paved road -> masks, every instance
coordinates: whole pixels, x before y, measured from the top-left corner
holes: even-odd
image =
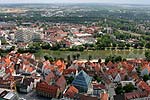
[[[113,96],[115,95],[114,84],[112,83],[108,86],[108,88],[109,86],[108,91],[110,98],[110,100],[113,100]]]
[[[18,93],[18,96],[21,98],[23,98],[27,100],[51,100],[48,98],[46,98],[38,96],[35,92],[34,90],[33,92],[27,93],[29,94]]]

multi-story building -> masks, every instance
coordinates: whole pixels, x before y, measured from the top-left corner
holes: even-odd
[[[18,96],[17,96],[16,92],[6,89],[0,88],[0,100],[19,100]]]
[[[15,34],[16,42],[24,42],[37,41],[41,40],[42,36],[42,33],[41,32],[31,28],[26,28],[18,30]]]
[[[32,41],[39,41],[45,36],[39,32],[36,32],[32,34]]]
[[[18,30],[15,35],[16,41],[17,42],[30,42],[30,41],[32,37],[32,33],[30,31],[26,30]]]

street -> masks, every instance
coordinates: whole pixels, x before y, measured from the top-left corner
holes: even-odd
[[[23,98],[27,100],[51,100],[49,98],[41,97],[37,95],[35,91],[33,91],[31,92],[26,94],[24,93],[18,93],[19,98]]]

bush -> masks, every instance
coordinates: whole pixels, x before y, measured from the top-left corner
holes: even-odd
[[[72,51],[84,51],[84,47],[81,45],[77,46],[74,46],[68,50]]]
[[[145,54],[146,60],[150,61],[150,51],[146,51]]]
[[[116,55],[112,56],[109,56],[105,58],[105,63],[108,63],[109,61],[113,62],[113,63],[122,61],[123,60],[121,56],[117,56]]]
[[[42,49],[50,49],[51,47],[49,43],[43,42],[41,45]]]

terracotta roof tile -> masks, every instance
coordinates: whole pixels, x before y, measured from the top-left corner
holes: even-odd
[[[147,92],[143,91],[136,91],[132,92],[126,93],[124,95],[126,100],[135,99],[136,98],[147,97],[148,96]]]
[[[6,58],[5,61],[7,65],[9,65],[11,61],[10,60],[9,58]]]
[[[59,86],[61,91],[64,91],[65,88],[67,83],[66,84],[66,80],[64,76],[62,76],[56,81],[56,85]]]
[[[108,100],[109,97],[107,93],[102,93],[100,98],[102,99],[100,100]]]
[[[113,64],[110,60],[107,64],[107,67],[113,67]]]
[[[127,62],[123,62],[121,63],[123,68],[124,68],[129,72],[130,72],[135,68],[130,64],[127,63]]]
[[[55,76],[53,72],[51,72],[45,77],[45,81],[49,84],[50,80],[55,78]]]
[[[57,95],[59,88],[57,86],[53,85],[49,85],[45,82],[38,82],[36,88],[36,90],[41,92],[49,94],[54,98],[58,97],[57,96]]]
[[[98,100],[98,98],[97,97],[89,96],[89,95],[79,94],[78,99],[77,100]],[[76,99],[75,99],[76,100]]]
[[[150,87],[147,85],[148,84],[143,81],[141,81],[138,83],[138,87],[142,89],[143,90],[144,90],[149,93],[150,93]]]
[[[149,72],[150,74],[150,67],[148,63],[142,65],[142,70],[147,69]]]
[[[66,75],[74,73],[75,74],[76,73],[76,69],[74,68],[75,69],[71,68],[73,69],[66,69],[63,71],[63,75]]]
[[[70,98],[74,98],[75,94],[77,94],[79,92],[78,89],[77,90],[74,86],[70,86],[64,95],[66,97]]]
[[[101,84],[93,84],[93,89],[106,89],[105,85]]]

